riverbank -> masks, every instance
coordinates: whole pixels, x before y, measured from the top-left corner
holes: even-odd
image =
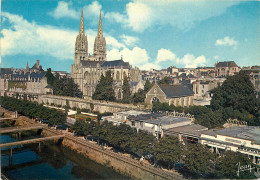
[[[167,172],[161,169],[156,168],[149,164],[143,163],[142,164],[137,160],[125,155],[121,153],[115,152],[109,149],[105,149],[95,143],[90,142],[86,140],[84,140],[80,137],[76,137],[65,131],[57,130],[50,128],[46,126],[42,132],[46,136],[57,134],[66,134],[61,144],[79,153],[92,160],[105,166],[113,168],[116,171],[122,174],[124,174],[133,178],[140,179],[184,179],[181,175],[176,172]],[[32,120],[27,117],[18,117],[23,121],[22,125],[27,124],[25,125],[34,124],[39,124]]]

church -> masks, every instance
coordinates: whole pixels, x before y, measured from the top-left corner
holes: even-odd
[[[88,43],[87,36],[84,32],[84,26],[83,11],[82,9],[79,32],[77,36],[75,44],[75,61],[73,65],[72,63],[71,70],[71,76],[76,84],[78,84],[80,89],[83,93],[83,98],[91,98],[95,91],[96,85],[98,84],[101,74],[105,75],[106,71],[110,70],[114,81],[114,88],[117,100],[122,98],[122,87],[124,76],[128,76],[130,82],[131,81],[137,82],[141,80],[141,72],[137,67],[133,68],[128,62],[124,62],[122,59],[110,61],[107,61],[106,45],[106,41],[104,35],[103,37],[101,11],[100,14],[99,23],[97,35],[95,38],[93,56],[88,51]]]

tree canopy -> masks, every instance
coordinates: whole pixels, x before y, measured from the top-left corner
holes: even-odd
[[[213,92],[213,96],[211,102],[211,108],[214,110],[218,110],[224,108],[231,107],[235,110],[237,110],[241,112],[245,111],[250,113],[251,114],[255,115],[259,107],[259,100],[256,99],[256,95],[255,93],[253,84],[252,84],[248,75],[246,75],[244,71],[240,71],[239,73],[233,76],[227,77],[227,80],[223,82],[223,85],[214,89],[212,92]]]
[[[222,86],[216,88],[212,91],[213,95],[211,102],[210,108],[214,111],[220,110],[223,111],[227,118],[229,116],[240,119],[247,121],[249,125],[260,125],[260,119],[259,115],[260,105],[259,99],[257,99],[255,94],[254,87],[250,80],[248,75],[244,71],[240,71],[239,73],[233,76],[227,77]]]
[[[185,152],[184,165],[185,169],[191,173],[194,177],[207,177],[211,172],[212,168],[214,168],[214,161],[215,157],[213,153],[211,153],[207,147],[200,144],[187,144]]]
[[[61,77],[60,77],[57,73],[55,77],[51,72],[51,68],[48,68],[46,74],[47,79],[47,83],[52,86],[53,90],[53,94],[56,95],[63,96],[78,97],[82,98],[82,93],[79,89],[79,86],[74,82],[72,78],[69,78],[65,76]]]
[[[101,75],[100,80],[96,87],[95,91],[92,97],[93,99],[98,100],[115,101],[115,94],[114,90],[112,86],[113,84],[113,80],[111,76],[111,71],[107,71],[105,76]]]
[[[158,80],[158,84],[171,84],[172,82],[172,78],[169,76],[165,76],[164,78],[159,81]]]
[[[131,99],[130,85],[129,84],[128,77],[125,75],[124,77],[122,90],[123,92],[123,97],[122,101],[125,103],[130,103]]]
[[[13,111],[16,111],[21,114],[27,116],[35,118],[44,119],[46,119],[50,125],[57,125],[62,124],[64,123],[66,119],[66,115],[62,112],[59,111],[55,109],[50,109],[42,105],[38,105],[37,103],[25,100],[22,100],[10,97],[4,96],[5,97],[1,97],[1,101],[0,102],[3,107]]]

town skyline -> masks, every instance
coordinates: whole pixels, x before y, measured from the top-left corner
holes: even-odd
[[[89,52],[93,54],[93,46],[98,27],[99,12],[102,11],[103,30],[107,43],[107,61],[123,58],[132,65],[147,70],[151,68],[160,69],[175,66],[181,68],[192,68],[204,66],[213,66],[218,61],[234,61],[240,66],[251,66],[259,64],[259,35],[257,31],[259,24],[259,2],[213,2],[209,3],[201,1],[195,4],[172,1],[161,3],[154,1],[129,1],[125,2],[111,1],[107,2],[99,1],[90,1],[86,3],[80,3],[73,1],[44,1],[36,2],[24,0],[26,1],[2,1],[2,25],[1,42],[2,52],[1,67],[10,67],[25,68],[28,60],[30,68],[38,58],[45,69],[50,67],[54,70],[65,70],[70,72],[70,68],[74,61],[74,48],[76,36],[79,30],[81,8],[84,12],[85,33],[89,42]],[[17,9],[12,8],[18,5]]]

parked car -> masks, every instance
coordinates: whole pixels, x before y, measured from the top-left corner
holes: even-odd
[[[43,120],[42,118],[41,123],[46,124],[48,124],[48,120],[44,119]]]

